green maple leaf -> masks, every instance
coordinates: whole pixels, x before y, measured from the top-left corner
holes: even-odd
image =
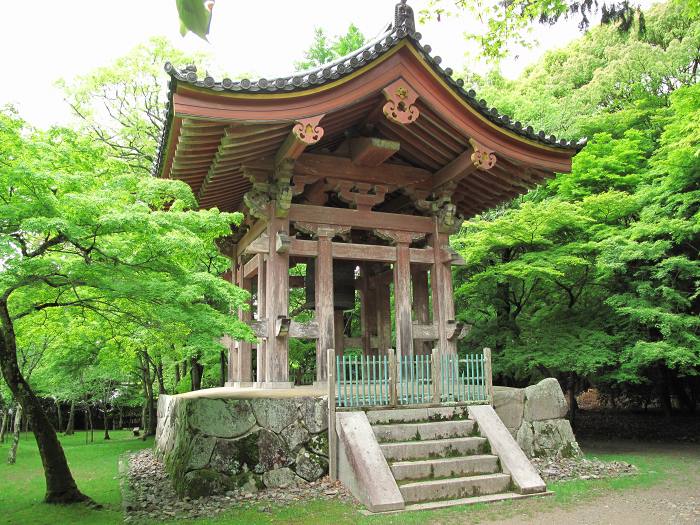
[[[214,3],[214,0],[176,0],[177,8],[180,20],[180,31],[183,37],[189,30],[206,41],[209,33]]]

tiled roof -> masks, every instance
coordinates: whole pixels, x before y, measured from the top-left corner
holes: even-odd
[[[478,99],[474,89],[465,89],[463,79],[453,77],[453,71],[450,67],[442,68],[441,57],[431,55],[432,48],[426,44],[421,44],[421,34],[414,29],[412,14],[408,17],[398,15],[398,8],[406,3],[397,4],[397,15],[394,23],[378,38],[352,53],[317,68],[273,78],[261,78],[257,80],[242,79],[235,81],[228,78],[218,81],[210,76],[199,78],[195,66],[189,66],[179,69],[169,62],[165,64],[165,71],[170,75],[168,115],[162,137],[157,162],[154,168],[155,174],[159,173],[172,117],[172,97],[177,82],[184,83],[218,92],[266,93],[287,92],[300,92],[344,77],[379,58],[405,40],[409,40],[424,59],[443,80],[471,106],[487,119],[499,126],[525,138],[553,147],[578,151],[586,144],[586,140],[575,141],[558,138],[541,130],[535,131],[533,127],[514,120],[498,111],[496,107],[489,107],[486,100]]]

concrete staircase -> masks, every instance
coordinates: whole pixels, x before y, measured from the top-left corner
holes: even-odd
[[[369,411],[366,414],[380,448],[394,477],[407,508],[418,507],[429,502],[443,502],[454,499],[456,504],[462,504],[488,496],[499,495],[498,500],[521,496],[512,492],[511,475],[502,471],[498,456],[492,453],[488,439],[479,435],[475,421],[469,418],[465,407],[456,408],[441,407],[435,408],[385,410]]]
[[[443,406],[336,412],[338,477],[371,512],[383,512],[426,509],[518,498],[547,493],[545,484],[493,409],[490,405]]]

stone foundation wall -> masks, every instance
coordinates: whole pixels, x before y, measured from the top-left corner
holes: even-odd
[[[327,398],[251,399],[212,399],[203,397],[169,396],[160,395],[158,406],[158,422],[156,438],[156,452],[163,461],[179,496],[195,498],[241,488],[251,493],[263,487],[282,487],[318,479],[328,473]]]
[[[581,451],[566,415],[568,411],[568,405],[558,382],[555,378],[548,378],[536,384],[523,389],[504,387],[494,387],[494,409],[528,457],[576,457],[581,456]]]

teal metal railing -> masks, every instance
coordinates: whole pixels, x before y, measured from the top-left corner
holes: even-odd
[[[336,356],[336,392],[337,406],[344,407],[382,406],[391,404],[389,356]]]
[[[395,350],[390,350],[383,356],[335,356],[331,349],[328,354],[335,367],[331,389],[335,394],[337,407],[348,408],[449,403],[482,404],[492,402],[492,391],[490,349],[484,349],[483,353],[469,354],[462,358],[455,355],[440,355],[435,351],[430,355],[396,356]]]
[[[486,360],[484,354],[468,354],[461,359],[454,355],[446,355],[440,356],[440,402],[462,402],[485,403],[490,401],[486,370]]]

